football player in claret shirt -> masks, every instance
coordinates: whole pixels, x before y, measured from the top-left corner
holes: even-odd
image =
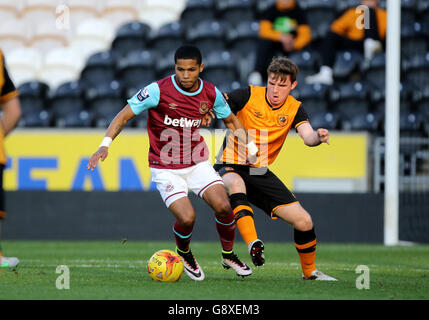
[[[223,120],[226,126],[240,136],[239,140],[248,145],[249,159],[253,159],[258,150],[253,141],[247,143],[247,137],[243,126],[231,110],[220,91],[211,83],[201,80],[199,76],[204,67],[199,49],[190,45],[184,45],[175,51],[175,74],[160,80],[149,85],[134,95],[112,121],[98,151],[89,160],[88,169],[94,170],[100,158],[103,162],[108,154],[108,148],[113,139],[119,134],[129,120],[144,111],[148,111],[147,129],[150,142],[149,155],[149,165],[152,177],[166,205],[176,218],[173,228],[178,253],[183,259],[186,274],[193,280],[204,280],[204,273],[191,252],[190,243],[196,214],[187,195],[188,188],[208,203],[215,212],[216,227],[222,246],[222,265],[227,269],[231,268],[240,276],[249,276],[252,272],[251,268],[241,261],[233,252],[235,229],[235,221],[223,182],[208,160],[209,155],[207,146],[198,131],[204,116],[212,110],[218,118]]]
[[[258,207],[268,214],[272,219],[280,219],[292,225],[294,229],[294,242],[300,258],[304,279],[329,280],[337,280],[317,270],[315,263],[316,237],[311,216],[300,204],[294,195],[268,167],[276,158],[280,151],[291,128],[296,129],[306,146],[314,147],[324,143],[329,144],[329,134],[328,130],[321,128],[315,131],[310,124],[308,116],[300,102],[288,94],[297,86],[296,77],[299,69],[292,61],[284,57],[273,59],[267,70],[268,80],[266,87],[254,86],[236,90],[226,94],[227,100],[232,110],[245,127],[250,137],[257,145],[259,152],[256,163],[249,164],[241,154],[245,149],[232,134],[228,134],[217,157],[217,162],[214,167],[222,177],[229,194],[231,204],[239,230],[248,247],[253,263],[257,266],[262,266],[265,262],[263,242],[258,238],[254,222],[252,204]],[[207,124],[208,115],[203,122]]]

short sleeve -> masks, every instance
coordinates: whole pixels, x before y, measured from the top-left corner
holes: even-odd
[[[220,91],[216,88],[215,89],[216,93],[216,97],[213,109],[218,119],[224,119],[228,117],[232,112],[228,104]]]
[[[127,101],[130,106],[133,113],[137,115],[144,111],[147,111],[148,109],[157,107],[160,99],[160,90],[158,84],[155,82],[151,84],[140,90],[131,98],[127,100]]]
[[[298,110],[293,122],[292,125],[293,128],[297,129],[299,125],[303,124],[301,123],[309,122],[309,118],[307,113],[303,107],[302,105],[301,105]]]

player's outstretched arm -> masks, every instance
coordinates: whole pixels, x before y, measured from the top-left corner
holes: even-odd
[[[307,146],[314,147],[319,145],[322,143],[327,143],[329,146],[329,132],[327,129],[321,128],[316,131],[313,129],[310,123],[306,122],[298,126],[297,130],[300,136],[304,141],[304,142]]]
[[[99,160],[103,161],[107,158],[108,154],[108,149],[111,143],[115,138],[123,129],[129,120],[135,117],[135,115],[128,104],[115,116],[115,117],[110,124],[108,128],[105,136],[99,148],[91,157],[88,163],[87,168],[92,171],[97,165]]]

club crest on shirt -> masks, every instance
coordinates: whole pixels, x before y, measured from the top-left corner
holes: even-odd
[[[137,98],[139,101],[143,101],[147,98],[149,97],[149,93],[147,89],[145,88],[143,89],[141,89],[137,94]]]
[[[280,126],[286,126],[288,123],[288,115],[279,114],[277,118],[277,124]]]
[[[209,105],[207,101],[202,101],[200,102],[200,106],[199,110],[200,114],[206,114],[209,110]]]

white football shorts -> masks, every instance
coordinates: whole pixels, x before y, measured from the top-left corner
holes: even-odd
[[[155,183],[167,208],[175,201],[188,195],[188,190],[190,190],[200,197],[202,197],[205,191],[211,186],[217,184],[223,184],[222,178],[219,175],[214,169],[208,160],[187,168],[181,169],[168,169],[150,168],[152,179]]]

